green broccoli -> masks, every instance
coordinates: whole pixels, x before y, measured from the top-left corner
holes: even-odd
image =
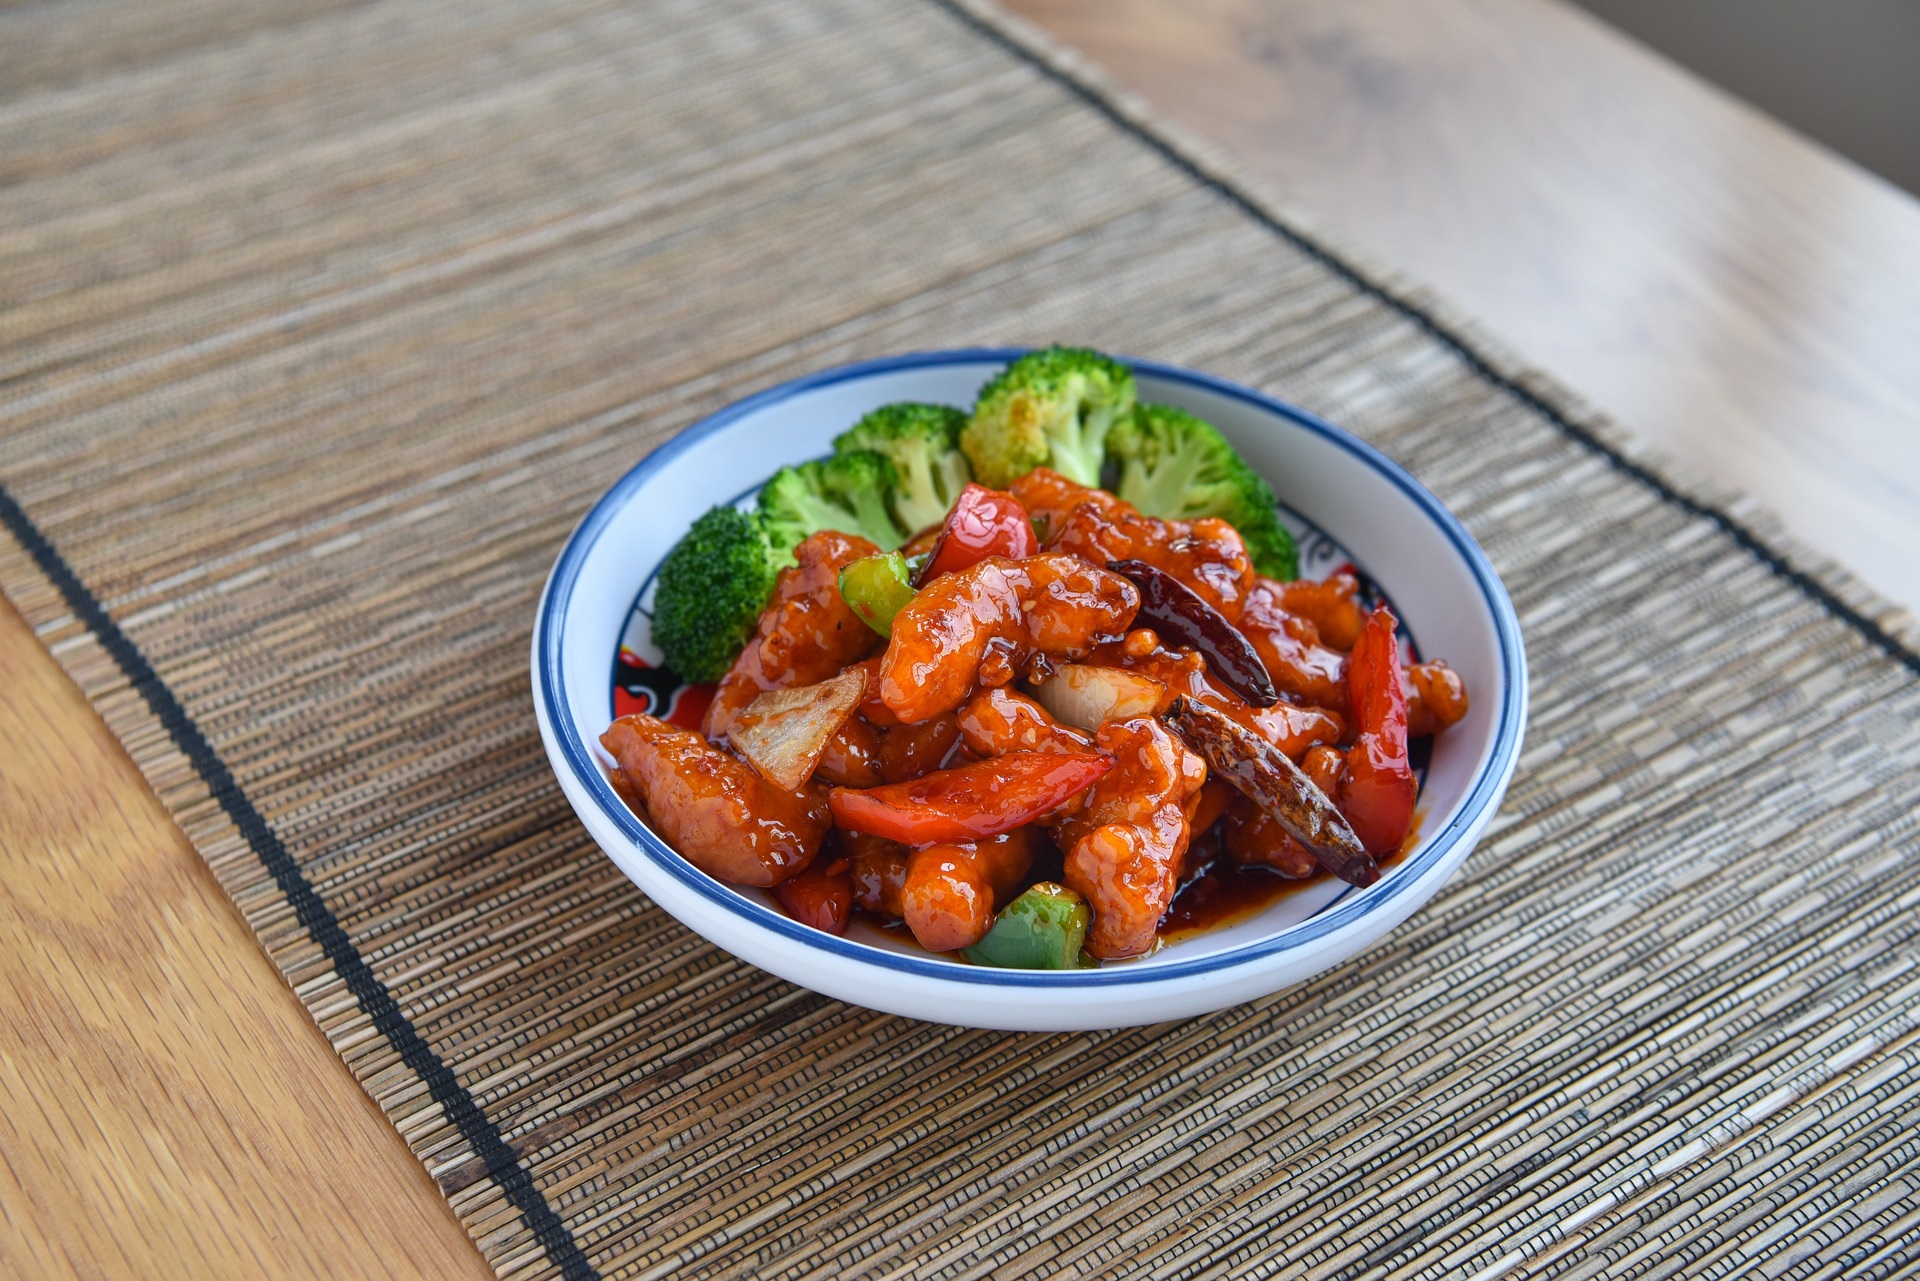
[[[715,681],[726,673],[751,636],[781,568],[793,562],[789,550],[776,546],[761,514],[718,505],[699,518],[666,557],[659,570],[652,615],[652,637],[672,669],[689,682]]]
[[[760,492],[759,505],[775,547],[788,552],[807,536],[824,528],[867,538],[883,550],[896,549],[907,537],[887,508],[886,495],[895,488],[895,468],[883,454],[866,450],[854,450],[778,471]]]
[[[1190,413],[1167,406],[1142,404],[1116,426],[1108,439],[1109,455],[1120,467],[1116,495],[1148,515],[1186,521],[1209,515],[1227,520],[1240,532],[1259,573],[1282,581],[1298,577],[1298,557],[1294,539],[1277,517],[1275,496],[1267,482],[1247,465],[1216,428]]]
[[[894,466],[897,484],[892,493],[892,509],[900,525],[911,534],[942,522],[958,495],[971,478],[971,469],[957,442],[968,415],[952,406],[899,402],[874,409],[834,440],[837,453],[868,449],[885,455]]]
[[[1055,346],[1021,355],[982,389],[960,442],[979,481],[999,489],[1031,470],[1045,464],[1081,485],[1098,486],[1109,431],[1132,410],[1136,395],[1133,374],[1127,367],[1095,351]]]

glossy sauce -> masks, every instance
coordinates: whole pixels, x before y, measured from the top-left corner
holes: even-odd
[[[1291,895],[1333,879],[1325,870],[1304,879],[1287,878],[1264,866],[1240,867],[1218,847],[1217,841],[1209,835],[1209,848],[1217,851],[1180,888],[1158,931],[1162,944],[1173,943],[1250,919]],[[1399,851],[1377,860],[1383,868],[1395,865],[1418,845],[1424,814],[1416,810],[1413,827]]]
[[[1035,654],[1071,657],[1087,654],[1105,635],[1123,632],[1138,609],[1139,593],[1129,580],[1072,556],[1043,554],[1022,560],[990,558],[957,573],[945,574],[920,591],[893,619],[891,638],[878,666],[880,698],[888,712],[909,725],[961,707],[979,686],[984,665],[1004,684]]]
[[[1230,620],[1237,619],[1256,576],[1241,536],[1226,521],[1207,517],[1191,522],[1148,517],[1109,492],[1081,486],[1044,467],[1016,479],[1011,492],[1047,529],[1045,550],[1072,553],[1097,566],[1116,561],[1141,560],[1177,578]]]

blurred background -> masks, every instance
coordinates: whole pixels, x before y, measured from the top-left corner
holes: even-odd
[[[1912,0],[1573,0],[1577,4],[1911,193],[1920,193],[1920,4]]]
[[[1572,388],[1688,473],[1754,495],[1806,544],[1837,558],[1911,611],[1920,604],[1920,280],[1920,0],[1180,0],[999,0],[1070,46],[1153,109],[1258,179],[1301,225],[1434,291],[1507,349]]]

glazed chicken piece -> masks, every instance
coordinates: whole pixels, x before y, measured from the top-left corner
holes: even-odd
[[[1003,688],[980,690],[960,711],[957,718],[963,744],[972,755],[985,759],[1013,752],[1085,752],[1094,749],[1093,736],[1071,726],[1058,723],[1037,701],[1023,694]],[[1052,828],[1081,811],[1091,793],[1091,789],[1073,796],[1037,821],[1040,826]]]
[[[1035,655],[1072,658],[1087,654],[1100,638],[1123,632],[1139,607],[1139,592],[1129,580],[1070,555],[1044,554],[1019,560],[992,557],[961,571],[942,576],[924,588],[893,619],[891,640],[880,664],[880,698],[889,712],[907,725],[923,722],[961,706],[980,683],[1004,685]]]
[[[995,910],[1017,894],[1035,855],[1036,835],[1030,828],[1020,828],[989,839],[958,844],[938,844],[916,849],[908,856],[901,896],[901,915],[918,942],[930,951],[952,951],[976,944],[992,925]]]
[[[620,718],[602,735],[601,744],[617,761],[626,791],[642,799],[649,817],[662,836],[684,857],[709,875],[733,883],[769,888],[805,869],[814,858],[832,824],[825,789],[810,785],[792,793],[777,788],[746,763],[709,745],[701,736],[644,714]]]
[[[1255,582],[1237,625],[1254,646],[1275,685],[1283,693],[1324,708],[1343,709],[1346,705],[1346,654],[1321,644],[1317,626],[1287,609],[1284,603],[1286,585],[1262,577]]]
[[[1462,719],[1469,709],[1468,693],[1463,679],[1441,660],[1413,664],[1405,669],[1408,710],[1408,734],[1410,739],[1435,734]]]
[[[1308,778],[1326,797],[1337,800],[1340,794],[1340,784],[1346,768],[1346,755],[1343,750],[1329,745],[1319,745],[1310,749],[1301,761],[1301,768]]]
[[[815,778],[832,785],[865,788],[877,786],[885,782],[879,771],[884,732],[857,712],[844,722],[828,742],[815,771]]]
[[[1244,866],[1263,865],[1290,879],[1303,879],[1317,874],[1321,869],[1313,853],[1282,828],[1280,824],[1252,801],[1238,795],[1228,809],[1224,828],[1226,849],[1235,862]]]
[[[703,730],[709,738],[721,738],[747,704],[766,690],[816,683],[834,676],[846,665],[865,656],[879,645],[879,637],[843,602],[838,585],[839,570],[851,561],[879,552],[867,539],[827,530],[812,534],[795,548],[797,564],[779,573],[771,600],[759,619],[757,630],[718,687],[704,719]]]
[[[1082,752],[1093,748],[1092,737],[1073,727],[1058,723],[1035,699],[1005,688],[990,688],[977,693],[958,713],[958,728],[969,752],[983,759],[1018,751]]]
[[[856,905],[865,910],[890,921],[902,917],[904,888],[910,847],[872,834],[841,831],[839,837],[842,850],[850,860]]]
[[[1351,576],[1339,575],[1325,583],[1257,581],[1238,624],[1262,658],[1277,689],[1325,709],[1346,708],[1346,656],[1359,632],[1356,620],[1364,617],[1354,595],[1358,585]],[[1409,738],[1436,734],[1464,717],[1470,704],[1463,679],[1441,660],[1403,666],[1403,684],[1407,691]]]
[[[1014,479],[1008,490],[1042,528],[1042,542],[1047,541],[1059,530],[1065,519],[1073,510],[1085,503],[1092,503],[1101,514],[1112,520],[1139,515],[1136,509],[1106,490],[1081,485],[1049,468],[1041,467]]]
[[[828,743],[815,776],[834,785],[862,788],[907,781],[942,767],[961,738],[956,716],[947,713],[917,724],[876,726],[861,712],[849,718]]]
[[[1171,904],[1189,837],[1186,802],[1201,789],[1208,776],[1204,762],[1156,720],[1140,718],[1103,725],[1096,736],[1097,746],[1116,757],[1116,765],[1092,788],[1083,811],[1060,828],[1060,836],[1067,849],[1065,883],[1088,900],[1094,916],[1085,947],[1096,958],[1113,959],[1141,955],[1153,947],[1159,922]]]
[[[1290,613],[1313,624],[1321,644],[1343,653],[1350,652],[1358,638],[1367,615],[1358,598],[1359,584],[1352,574],[1338,573],[1322,581],[1297,580],[1279,584],[1279,602]]]
[[[1196,842],[1224,816],[1241,794],[1228,783],[1210,774],[1206,784],[1187,802],[1186,809],[1191,839]]]
[[[1339,743],[1347,732],[1346,720],[1338,713],[1323,708],[1300,706],[1283,703],[1264,709],[1248,709],[1239,719],[1274,745],[1289,759],[1297,763],[1316,745]]]
[[[1238,617],[1256,574],[1241,536],[1227,522],[1211,517],[1189,522],[1148,517],[1106,491],[1079,486],[1047,468],[1039,468],[1013,482],[1011,492],[1046,528],[1045,551],[1073,553],[1101,567],[1115,561],[1139,560],[1167,572],[1195,591],[1231,621]]]

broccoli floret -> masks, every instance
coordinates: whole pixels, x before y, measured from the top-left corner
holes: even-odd
[[[914,533],[943,521],[957,496],[971,478],[971,469],[959,446],[959,436],[968,415],[952,406],[899,402],[872,410],[833,442],[838,453],[868,449],[885,455],[895,468],[896,484],[892,492],[892,510],[902,528]]]
[[[662,562],[655,593],[652,618],[652,637],[672,669],[689,682],[712,682],[724,675],[747,642],[772,591],[778,571],[793,560],[787,549],[776,547],[761,514],[717,505],[698,519]]]
[[[960,442],[980,482],[999,489],[1037,466],[1048,466],[1081,485],[1098,486],[1108,435],[1114,424],[1130,412],[1135,402],[1135,384],[1131,369],[1095,351],[1055,346],[1019,357],[982,389]]]
[[[1277,517],[1275,496],[1267,482],[1244,462],[1216,428],[1196,416],[1169,406],[1142,404],[1115,427],[1108,440],[1109,455],[1120,467],[1116,495],[1148,515],[1186,521],[1209,515],[1225,519],[1241,533],[1259,574],[1282,581],[1298,577],[1298,557],[1294,539]]]
[[[788,552],[807,536],[824,528],[867,538],[885,551],[897,548],[907,537],[887,509],[886,496],[895,487],[895,468],[883,454],[859,449],[780,470],[763,486],[758,503],[775,547]]]

